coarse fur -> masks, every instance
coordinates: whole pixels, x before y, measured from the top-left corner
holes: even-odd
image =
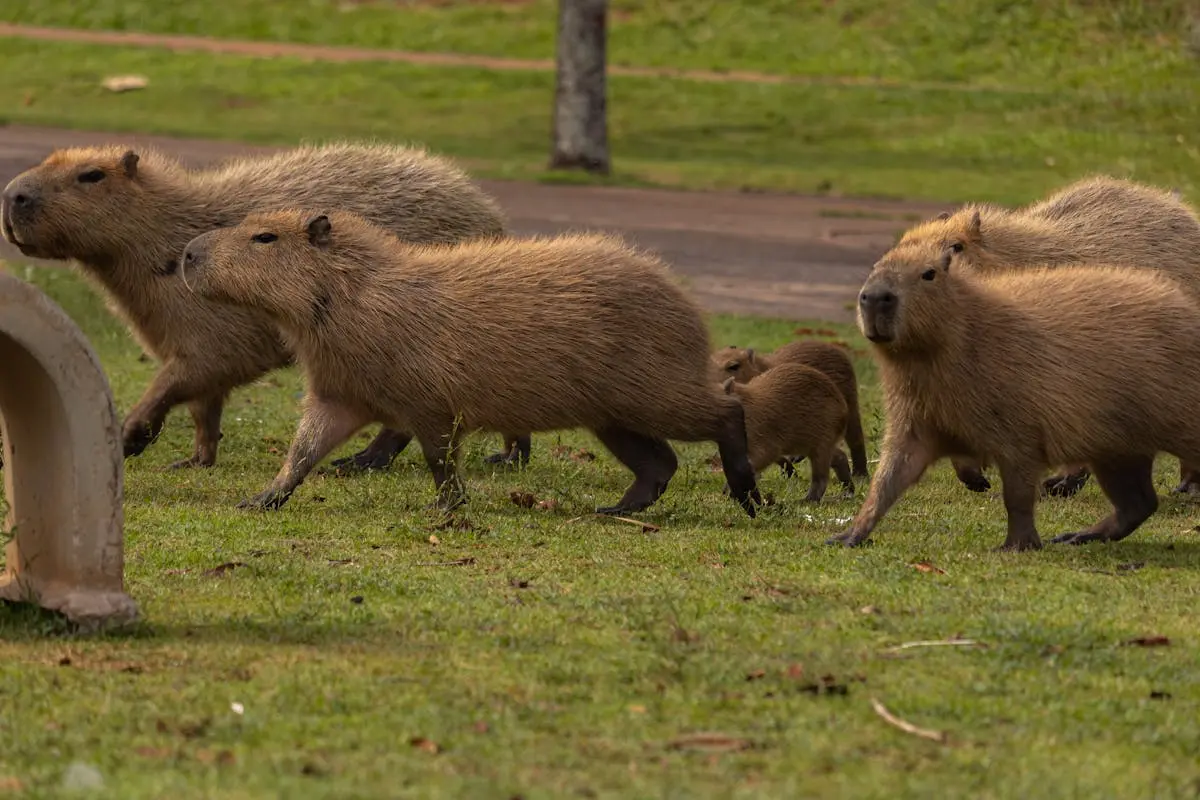
[[[868,475],[866,448],[859,407],[857,378],[851,358],[844,348],[826,342],[807,340],[790,342],[767,354],[760,353],[752,348],[741,348],[731,345],[717,351],[712,357],[716,375],[720,381],[730,377],[743,384],[771,369],[784,364],[797,364],[814,368],[827,376],[839,390],[847,406],[845,441],[850,451],[854,476],[864,477]]]
[[[902,260],[882,262],[873,269],[860,294],[859,319],[880,367],[886,410],[886,433],[879,464],[867,498],[847,532],[831,541],[852,545],[863,543],[892,504],[941,456],[985,457],[999,467],[1008,522],[1004,549],[1022,550],[1042,547],[1034,522],[1038,480],[1044,469],[1059,464],[1088,464],[1115,512],[1086,531],[1057,537],[1062,542],[1115,541],[1130,535],[1158,506],[1151,473],[1156,453],[1167,451],[1190,463],[1200,463],[1200,416],[1190,412],[1200,389],[1200,321],[1192,298],[1164,273],[1116,266],[1075,266],[982,273],[958,268],[955,251],[947,249],[939,266],[929,267]]]
[[[1146,185],[1104,176],[1094,176],[1072,183],[1042,201],[1013,211],[977,203],[910,229],[883,260],[936,265],[947,247],[958,246],[955,264],[982,272],[1068,265],[1104,264],[1163,272],[1177,280],[1190,295],[1200,301],[1200,218],[1177,194]],[[1050,493],[1068,497],[1084,485],[1088,474],[1085,467],[1048,480],[1044,488]],[[956,459],[955,467],[962,481],[977,492],[989,488],[978,465],[966,459]],[[1181,463],[1181,481],[1174,491],[1200,493],[1200,469]]]
[[[403,239],[426,244],[504,235],[505,224],[498,206],[453,164],[419,149],[385,145],[343,143],[295,148],[272,155],[237,159],[197,171],[160,152],[118,146],[59,150],[13,180],[2,194],[3,233],[28,256],[76,261],[105,294],[147,351],[161,362],[161,369],[123,425],[125,456],[140,454],[158,435],[170,409],[187,403],[197,430],[193,457],[176,465],[212,465],[216,459],[223,405],[229,391],[293,360],[271,320],[256,309],[218,304],[188,292],[174,274],[183,249],[193,237],[212,229],[236,224],[250,212],[307,202],[358,211]],[[340,467],[385,466],[410,441],[408,435],[385,429],[367,449]]]
[[[658,260],[607,236],[569,236],[420,247],[401,242],[355,214],[294,211],[251,215],[237,227],[205,233],[187,246],[183,261],[184,278],[192,290],[215,301],[259,307],[276,321],[296,350],[307,379],[306,411],[286,461],[274,483],[248,505],[277,508],[327,452],[371,420],[415,432],[438,488],[440,505],[452,508],[465,498],[453,466],[460,434],[474,430],[531,432],[578,427],[590,429],[636,478],[613,512],[640,511],[658,500],[678,465],[667,439],[717,441],[733,495],[752,517],[759,497],[748,458],[742,404],[709,381],[709,339],[701,314]]]
[[[787,456],[799,455],[808,457],[812,472],[807,501],[819,502],[827,491],[831,467],[849,494],[854,492],[854,485],[848,460],[838,446],[846,431],[848,409],[841,390],[827,375],[816,369],[799,364],[784,363],[765,371],[745,383],[739,383],[732,375],[723,382],[724,391],[738,396],[743,404],[751,465],[757,473]]]

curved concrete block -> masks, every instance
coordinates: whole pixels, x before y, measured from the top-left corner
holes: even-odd
[[[0,273],[0,436],[3,440],[4,485],[9,507],[6,529],[11,537],[6,550],[5,573],[0,580],[0,598],[36,603],[86,627],[132,621],[138,609],[123,587],[123,458],[119,423],[108,382],[89,343],[70,318],[34,286]]]

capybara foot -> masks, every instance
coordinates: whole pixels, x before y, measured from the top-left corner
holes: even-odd
[[[1039,550],[1043,549],[1043,545],[1039,538],[1034,540],[1027,540],[1007,541],[998,547],[994,548],[994,552],[1021,552]]]
[[[214,465],[214,460],[203,458],[199,456],[192,456],[192,457],[174,462],[166,467],[166,471],[191,468],[208,468]]]
[[[349,475],[373,470],[380,471],[389,468],[395,455],[393,454],[374,452],[369,448],[348,457],[333,460],[330,464],[330,470],[337,475]]]
[[[258,510],[263,511],[280,509],[287,501],[292,493],[281,490],[269,489],[252,498],[241,501],[238,505],[238,509]]]
[[[499,452],[486,457],[484,463],[506,466],[522,467],[528,463],[528,459],[521,454],[516,448],[509,452]]]
[[[1069,473],[1060,475],[1056,475],[1046,479],[1042,484],[1042,491],[1045,496],[1064,498],[1072,497],[1080,491],[1086,483],[1088,478],[1088,473]]]
[[[1200,497],[1200,482],[1192,480],[1184,480],[1171,491],[1175,494],[1183,494]]]
[[[610,506],[596,508],[595,513],[600,515],[611,516],[623,515],[640,512],[647,508],[652,504],[648,503],[640,504],[621,504]]]
[[[973,492],[982,493],[989,491],[991,488],[990,480],[980,471],[976,469],[962,469],[957,472],[957,476],[964,487]]]
[[[851,529],[839,535],[831,537],[826,540],[826,544],[833,545],[841,545],[847,547],[855,547],[868,545],[871,541],[869,535],[861,535]]]
[[[1108,537],[1102,533],[1091,532],[1084,531],[1067,533],[1056,537],[1050,541],[1055,544],[1063,544],[1078,545],[1101,541],[1107,541]]]
[[[127,458],[140,455],[156,439],[157,435],[148,423],[140,422],[127,424],[123,433],[123,443],[124,457]]]

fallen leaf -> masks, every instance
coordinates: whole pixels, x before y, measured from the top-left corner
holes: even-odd
[[[221,577],[226,573],[240,567],[248,566],[243,562],[235,562],[226,562],[204,572],[204,575],[210,577]]]
[[[826,337],[835,337],[838,335],[837,332],[829,329],[818,329],[814,332],[817,336]]]
[[[552,511],[558,508],[558,502],[552,498],[550,499],[542,500],[537,503],[537,507],[542,510]]]
[[[927,573],[946,574],[944,570],[935,566],[931,563],[927,561],[922,561],[908,565],[920,572]]]
[[[568,456],[572,451],[571,447],[564,445],[558,445],[551,449],[552,456],[556,458],[562,458]]]
[[[804,674],[804,669],[803,664],[797,663],[792,663],[787,669],[786,673],[788,678],[794,680],[799,680],[803,678]]]
[[[35,96],[33,92],[27,92],[23,95],[22,102],[22,106],[28,107],[33,105],[35,100]]]
[[[0,776],[0,792],[22,792],[24,788],[23,784],[18,778],[11,776]]]
[[[101,84],[104,88],[117,93],[145,88],[148,84],[148,79],[143,76],[137,75],[120,75],[118,76],[111,76],[104,79]]]
[[[537,504],[537,499],[533,494],[528,492],[512,491],[510,494],[510,500],[516,505],[523,508],[532,508]]]
[[[442,751],[437,743],[423,737],[414,737],[409,740],[409,744],[415,748],[431,754],[437,754]]]
[[[746,681],[752,681],[761,679],[766,676],[766,671],[763,669],[757,669],[750,672],[746,675]]]
[[[570,454],[571,460],[582,463],[594,461],[596,459],[596,455],[588,450],[580,449]]]
[[[680,737],[668,742],[667,747],[673,750],[682,750],[686,749],[712,751],[740,751],[749,749],[753,746],[751,742],[745,739],[717,733],[701,733]]]
[[[490,729],[488,723],[482,720],[479,720],[474,723],[473,728],[476,733],[483,734],[488,733]]]
[[[1157,635],[1151,636],[1138,637],[1124,641],[1124,645],[1131,645],[1144,647],[1169,646],[1171,641],[1165,636]]]
[[[793,333],[797,336],[811,336],[815,333],[814,329],[807,327],[803,327],[794,329]]]
[[[647,710],[645,706],[639,704],[629,705],[628,709],[631,713],[640,714],[645,714]]]

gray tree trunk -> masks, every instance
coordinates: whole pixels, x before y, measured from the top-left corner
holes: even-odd
[[[608,174],[610,167],[607,134],[606,107],[606,36],[607,0],[560,0],[557,43],[556,86],[553,128],[553,145],[550,167],[554,169],[582,169],[590,172]]]

